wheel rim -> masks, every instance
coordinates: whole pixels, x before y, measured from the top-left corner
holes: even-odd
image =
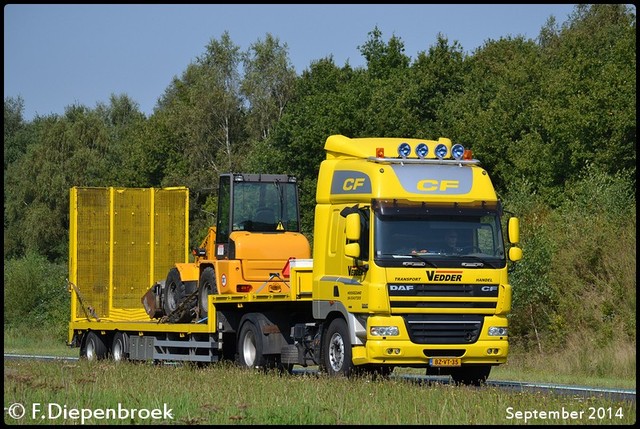
[[[96,356],[95,349],[95,345],[92,339],[90,339],[87,343],[85,352],[87,360],[94,360]]]
[[[208,299],[208,295],[210,295],[212,289],[210,284],[209,283],[205,283],[202,288],[200,296],[200,306],[201,308],[203,313],[207,313]]]
[[[172,284],[169,288],[167,296],[167,300],[168,306],[170,310],[171,311],[175,310],[176,306],[175,291],[176,287]]]
[[[118,340],[114,343],[112,354],[113,352],[113,357],[114,361],[122,361],[123,359],[123,346],[122,341]]]
[[[329,362],[331,367],[335,372],[339,372],[343,368],[344,362],[345,345],[342,336],[335,332],[332,336],[330,340],[329,351]]]
[[[256,355],[256,346],[255,342],[256,340],[253,331],[248,331],[244,337],[243,346],[242,351],[243,349],[243,358],[247,366],[251,367],[255,363]]]

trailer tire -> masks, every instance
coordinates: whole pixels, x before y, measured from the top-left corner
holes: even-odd
[[[93,361],[105,359],[108,354],[108,350],[106,346],[102,336],[90,330],[87,334],[84,346],[81,350],[81,357],[89,361]]]
[[[262,334],[256,325],[250,319],[243,323],[243,324],[238,337],[237,350],[237,363],[244,368],[264,368],[266,364],[266,360],[263,354]]]
[[[215,275],[214,267],[207,267],[202,272],[199,283],[198,296],[198,305],[199,317],[202,319],[208,317],[208,295],[218,294],[218,292]]]
[[[128,334],[121,332],[116,332],[113,339],[112,343],[111,352],[112,359],[116,362],[120,362],[129,360],[129,338]]]
[[[331,376],[342,376],[349,377],[354,371],[354,366],[352,360],[352,351],[348,328],[344,319],[340,318],[336,318],[330,323],[323,336],[321,352],[321,370]]]

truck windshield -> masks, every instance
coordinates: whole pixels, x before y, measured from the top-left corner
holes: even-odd
[[[389,208],[385,209],[378,206],[377,210],[374,206],[374,254],[377,263],[392,266],[419,255],[423,258],[438,260],[438,266],[446,266],[449,260],[453,265],[457,263],[478,261],[493,267],[503,267],[506,262],[499,213],[498,209],[474,208],[432,208],[426,209],[418,206]]]

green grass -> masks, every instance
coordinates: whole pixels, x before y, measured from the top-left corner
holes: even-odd
[[[71,348],[66,345],[66,339],[59,334],[55,334],[47,329],[29,328],[24,327],[18,328],[4,328],[4,353],[57,356],[71,356],[78,357],[78,348]]]
[[[635,402],[616,402],[602,398],[588,399],[533,393],[512,392],[490,387],[475,388],[436,384],[426,385],[399,378],[378,381],[367,378],[346,379],[312,375],[281,376],[277,374],[243,370],[231,364],[221,364],[200,368],[191,365],[179,366],[126,363],[117,364],[111,361],[65,363],[61,362],[10,361],[5,361],[5,381],[4,386],[5,408],[16,402],[23,405],[27,411],[26,416],[13,420],[5,414],[5,422],[19,424],[228,424],[300,425],[315,424],[333,425],[356,424],[360,425],[513,424],[631,424],[636,420]],[[99,409],[114,409],[172,410],[169,418],[146,418],[145,414],[122,419],[115,415],[108,419],[90,418]],[[543,411],[555,414],[542,416]]]
[[[576,342],[564,349],[547,355],[539,352],[527,352],[516,347],[512,347],[507,363],[492,369],[490,380],[533,382],[612,388],[634,389],[636,385],[636,351],[633,345],[622,343],[615,343],[604,349],[586,351],[580,348],[580,343]],[[45,329],[4,329],[4,353],[78,357],[79,348],[71,348],[66,345],[66,338],[54,335]],[[425,374],[423,369],[397,368],[394,373]]]

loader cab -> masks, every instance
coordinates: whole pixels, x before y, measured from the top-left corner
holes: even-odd
[[[230,235],[236,231],[243,231],[249,233],[280,234],[286,232],[300,232],[300,220],[297,182],[295,177],[290,175],[258,174],[245,174],[234,173],[221,175],[219,183],[218,198],[218,211],[216,231],[216,258],[222,258],[229,257],[230,247]]]

